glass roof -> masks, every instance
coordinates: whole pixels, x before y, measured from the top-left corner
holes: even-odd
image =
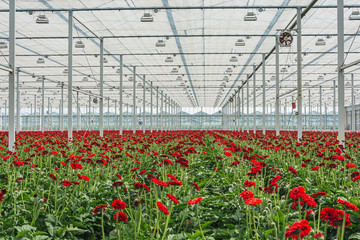
[[[25,106],[33,103],[34,97],[42,83],[32,76],[45,76],[46,98],[50,97],[52,106],[58,107],[62,91],[56,82],[64,82],[66,89],[68,77],[63,70],[67,68],[68,58],[68,11],[47,11],[51,9],[72,9],[83,10],[73,12],[73,45],[80,40],[85,44],[85,48],[73,48],[73,86],[83,90],[80,94],[80,103],[84,106],[89,98],[83,91],[99,95],[100,61],[100,40],[95,36],[104,37],[104,56],[108,62],[104,64],[104,96],[111,99],[112,107],[115,100],[119,101],[119,58],[123,54],[124,70],[124,103],[132,105],[133,83],[127,79],[133,74],[133,66],[136,66],[136,95],[139,100],[143,100],[142,80],[145,75],[147,89],[145,99],[148,107],[150,103],[150,82],[152,82],[154,95],[156,87],[182,107],[222,107],[253,71],[253,68],[261,63],[263,54],[267,54],[275,47],[276,33],[293,23],[297,8],[286,8],[292,6],[308,6],[311,0],[249,0],[240,2],[233,0],[222,1],[186,0],[181,1],[169,0],[127,0],[121,1],[105,0],[17,0],[17,9],[31,10],[35,11],[19,11],[16,15],[17,54],[16,65],[20,70],[21,103]],[[324,102],[332,102],[334,82],[337,78],[337,17],[336,0],[319,0],[311,10],[302,18],[303,82],[304,86],[303,97],[307,98],[310,88],[313,104],[318,104],[320,85]],[[290,31],[294,36],[293,46],[280,48],[280,92],[282,103],[296,97],[296,29]],[[344,11],[346,64],[359,59],[360,49],[360,21],[349,21],[349,15],[360,7],[358,0],[343,0],[346,7]],[[272,104],[275,100],[275,53],[266,60],[265,74],[267,103]],[[257,95],[257,105],[262,106],[262,66],[255,74],[256,84],[256,94],[253,93],[253,78],[249,83],[251,100]],[[8,12],[0,12],[0,41],[8,42],[9,29]],[[359,65],[346,70],[345,77],[347,83],[354,73],[355,97],[360,100]],[[0,71],[0,106],[7,97],[8,77],[7,71]],[[8,49],[0,49],[3,56],[0,59],[0,66],[8,66]],[[258,21],[243,21],[247,12],[254,12]],[[154,22],[140,22],[141,17],[146,13],[151,13]],[[39,15],[46,15],[50,24],[36,24]],[[351,102],[350,87],[345,87],[346,105]],[[9,6],[6,1],[1,1],[0,10],[8,10]],[[322,46],[315,45],[320,37],[327,43]],[[245,41],[245,46],[234,46],[238,39]],[[155,47],[158,40],[165,41],[165,47]],[[38,58],[44,58],[45,63],[37,64]],[[248,6],[253,8],[230,8],[235,6]],[[173,62],[165,62],[166,58],[171,58]],[[156,94],[152,101],[156,104]],[[86,76],[89,81],[82,81]],[[119,11],[113,8],[124,8]]]

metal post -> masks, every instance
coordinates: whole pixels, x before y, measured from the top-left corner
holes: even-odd
[[[160,131],[163,131],[163,102],[164,104],[163,96],[164,98],[163,93],[163,91],[161,91],[161,100],[160,115],[161,113],[160,120]]]
[[[36,97],[36,93],[34,96],[34,131],[38,130],[37,129],[37,117],[36,112],[37,106]],[[5,109],[6,111],[6,108]]]
[[[335,113],[336,105],[336,83],[334,79],[333,85],[333,89],[334,93],[333,92],[334,97],[333,102],[333,129],[335,132],[336,128],[336,111]]]
[[[99,116],[99,129],[100,137],[102,137],[104,136],[103,132],[104,126],[104,109],[103,111],[104,106],[104,102],[103,85],[103,62],[104,58],[103,56],[104,44],[104,40],[102,37],[100,40],[100,91]]]
[[[73,129],[72,120],[72,100],[73,102],[72,95],[72,86],[73,66],[73,16],[73,12],[69,10],[68,25],[68,130],[67,128],[68,134],[68,141],[72,140],[72,133]]]
[[[309,93],[308,100],[309,108],[308,112],[309,110],[308,118],[309,130],[311,130],[311,91],[312,90],[308,89],[308,95]]]
[[[119,122],[120,134],[122,137],[123,133],[123,55],[120,55],[120,91],[119,114]],[[128,110],[127,113],[128,115]]]
[[[44,132],[44,113],[45,109],[44,106],[45,108],[44,99],[45,95],[44,86],[45,77],[43,75],[42,77],[42,82],[41,97],[41,122],[40,124],[41,132]]]
[[[287,100],[285,98],[284,103],[284,119],[283,117],[284,121],[284,127],[285,131],[286,129],[287,123],[286,125],[287,121],[287,109],[286,108],[287,104]]]
[[[32,113],[33,115],[32,107],[32,103],[30,106],[30,117],[29,115],[30,121],[30,126],[28,130],[31,130],[31,128],[33,125],[33,120],[32,115],[33,117]]]
[[[21,129],[20,130],[21,112],[20,97],[21,99],[20,92],[20,84],[19,75],[20,69],[18,68],[16,68],[16,73],[17,89],[17,103],[16,118],[16,130],[18,133]]]
[[[136,68],[134,65],[133,70],[133,134],[137,133],[136,132]]]
[[[324,122],[325,126],[325,130],[327,130],[327,108],[326,103],[324,104],[325,110],[325,124]]]
[[[143,77],[143,117],[142,115],[143,120],[142,124],[143,126],[142,125],[143,129],[143,134],[145,134],[145,106],[146,106],[145,102],[146,104],[145,99],[145,74]]]
[[[114,127],[115,131],[116,129],[118,124],[117,111],[117,100],[115,100],[115,114]]]
[[[238,123],[237,130],[238,131],[242,130],[241,129],[240,123],[241,113],[242,115],[241,110],[241,104],[242,104],[240,100],[240,86],[238,89],[238,97],[237,95],[238,101],[238,118],[237,125]]]
[[[320,105],[319,111],[320,109],[319,113],[320,113],[319,119],[320,117],[320,125],[319,130],[322,130],[322,86],[320,86],[320,95],[319,93],[320,101],[319,103]]]
[[[298,131],[297,136],[299,142],[301,138],[302,139],[302,110],[302,55],[302,38],[301,34],[302,34],[301,27],[302,29],[301,12],[301,8],[297,8],[297,106],[298,113],[297,117],[298,123],[297,121],[298,126],[297,131]]]
[[[60,131],[64,131],[64,129],[63,122],[64,124],[63,118],[64,104],[63,106],[64,102],[64,83],[62,83],[61,88],[61,99],[60,108],[61,106],[60,113]]]
[[[256,66],[254,63],[253,68],[253,131],[255,135],[256,133]]]
[[[156,88],[156,128],[158,132],[159,129],[159,90],[157,86]]]
[[[48,103],[47,118],[47,122],[48,130],[52,130],[50,128],[50,97],[48,97]]]
[[[337,0],[337,40],[338,40],[337,44],[338,48],[337,47],[338,59],[338,136],[339,144],[341,145],[345,144],[345,110],[344,101],[345,103],[344,94],[344,73],[341,69],[344,63],[344,0]]]
[[[247,130],[248,134],[250,132],[249,123],[249,73],[247,76],[247,83],[246,81],[247,89]]]
[[[16,0],[12,0],[14,1],[9,1],[9,67],[11,68],[11,72],[9,74],[9,121],[8,144],[8,150],[12,152],[14,151],[15,137],[15,123],[14,125],[15,119],[15,76],[16,72],[15,61],[16,55],[15,51],[16,41],[16,23],[15,19],[16,11]]]
[[[352,115],[351,113],[351,130],[354,131],[355,131],[355,103],[354,86],[354,74],[351,74],[351,107],[352,105],[351,111]]]
[[[89,108],[88,110],[89,114],[89,132],[91,129],[91,97],[89,94]]]
[[[242,97],[241,102],[241,130],[244,131],[244,89],[243,80],[241,80],[241,93]]]
[[[150,131],[152,134],[153,130],[153,84],[151,80],[150,85],[150,96],[151,94],[150,103]]]
[[[81,130],[80,129],[80,111],[79,96],[79,91],[76,92],[77,97],[76,95],[77,99],[77,131]]]
[[[262,98],[263,102],[263,134],[267,133],[266,132],[266,128],[265,123],[266,122],[265,115],[266,101],[265,96],[266,98],[265,93],[265,69],[266,71],[265,66],[265,54],[262,54],[262,81],[263,85],[262,83],[263,89],[263,100]]]
[[[276,92],[275,97],[276,95],[275,110],[275,124],[276,136],[279,136],[280,132],[280,108],[279,89],[279,84],[280,80],[279,69],[279,44],[276,36],[275,40],[276,46]]]
[[[107,115],[107,120],[108,130],[110,130],[110,98],[108,98],[108,102],[107,111],[108,112]]]
[[[126,125],[128,128],[130,124],[129,123],[129,104],[126,104],[127,108],[127,112],[126,121]]]

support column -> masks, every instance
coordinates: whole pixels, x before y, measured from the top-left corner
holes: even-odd
[[[164,98],[163,93],[163,91],[161,91],[161,100],[160,115],[161,113],[160,120],[160,131],[163,131],[163,105],[164,101],[163,96]]]
[[[89,95],[89,107],[88,112],[89,116],[88,114],[89,118],[89,120],[88,118],[89,122],[89,131],[91,131],[91,95]]]
[[[256,66],[254,63],[253,68],[253,131],[255,135],[256,133]]]
[[[263,112],[263,134],[267,133],[266,132],[266,128],[265,124],[266,124],[265,112],[266,104],[265,81],[265,69],[266,71],[265,66],[266,68],[265,63],[265,54],[262,54],[262,79],[263,95],[262,93],[263,97],[263,110],[262,108]]]
[[[143,134],[145,134],[145,126],[146,128],[145,124],[146,126],[145,121],[145,109],[146,105],[145,98],[145,74],[143,77],[143,115],[142,117],[143,119],[142,123],[143,127],[142,125],[143,130]]]
[[[17,116],[16,123],[16,130],[18,133],[21,129],[20,123],[21,121],[21,107],[20,102],[21,98],[20,91],[20,82],[19,77],[20,69],[18,68],[16,68],[16,73],[17,89],[17,103],[16,118]]]
[[[344,71],[340,69],[344,63],[344,0],[337,0],[337,42],[338,64],[338,139],[340,145],[345,145],[345,109],[344,102],[345,104],[344,87]]]
[[[108,112],[107,116],[107,120],[108,130],[110,130],[110,98],[108,98],[108,102],[107,111]]]
[[[320,95],[319,93],[320,100],[319,104],[320,106],[319,111],[320,109],[319,113],[320,113],[319,119],[320,117],[320,125],[319,129],[320,131],[323,130],[322,125],[322,86],[320,86]]]
[[[156,89],[156,130],[159,131],[159,90],[157,86]]]
[[[36,97],[36,93],[34,96],[34,131],[37,131],[37,117],[36,112],[37,106]],[[5,107],[5,117],[6,115],[6,106]],[[5,105],[6,105],[6,101],[5,100]]]
[[[131,129],[129,127],[130,124],[128,123],[130,122],[129,119],[129,104],[126,104],[127,108],[127,112],[126,123],[127,128]]]
[[[242,97],[241,102],[241,127],[242,133],[244,130],[244,84],[242,79],[241,82],[241,93]]]
[[[115,131],[118,125],[117,110],[117,100],[115,100],[115,112],[114,125],[114,129]]]
[[[152,134],[153,130],[153,84],[151,80],[150,85],[150,96],[151,94],[150,103],[150,131]]]
[[[137,133],[136,132],[136,68],[134,65],[133,70],[133,127],[132,125],[133,129],[133,134]]]
[[[351,106],[352,104],[351,113],[352,111],[351,118],[351,130],[354,131],[355,131],[355,103],[354,86],[354,74],[351,74]]]
[[[80,110],[79,95],[79,91],[76,92],[77,97],[76,95],[77,101],[77,131],[81,130],[80,129]]]
[[[250,132],[249,121],[249,73],[247,76],[247,83],[246,81],[247,89],[247,130],[248,134]]]
[[[15,18],[16,12],[16,0],[11,0],[13,1],[9,1],[9,67],[11,68],[11,72],[9,72],[9,121],[8,144],[8,150],[12,152],[16,149],[14,148],[15,140],[15,123],[14,125],[15,119],[15,82],[16,66],[15,68],[16,62],[15,63],[16,55],[15,51],[16,41],[16,16]]]
[[[280,80],[279,69],[279,44],[277,38],[278,36],[275,37],[276,49],[276,91],[275,98],[276,96],[275,107],[275,124],[276,136],[279,136],[280,132],[280,108],[279,89],[279,84]]]
[[[335,113],[336,105],[336,83],[334,79],[333,86],[333,93],[334,91],[333,96],[334,94],[333,103],[333,129],[335,132],[336,128],[336,111]],[[339,116],[339,111],[338,114]]]
[[[68,134],[68,141],[72,140],[72,133],[73,129],[72,120],[72,100],[73,102],[72,93],[72,86],[73,66],[73,26],[72,28],[73,22],[73,12],[69,10],[68,23],[68,97],[68,130],[67,128]]]
[[[119,109],[119,126],[120,134],[122,137],[123,133],[123,55],[120,55],[120,91],[119,98],[120,96]],[[127,113],[128,115],[128,111],[127,109]]]
[[[44,118],[45,112],[44,114],[45,109],[44,106],[45,108],[44,98],[45,98],[44,94],[45,96],[44,84],[45,78],[46,77],[42,76],[42,81],[41,98],[41,125],[40,123],[41,127],[41,132],[44,132]]]
[[[60,110],[60,131],[64,131],[64,83],[61,83],[61,93]],[[35,120],[35,125],[36,123],[36,118]],[[36,106],[35,104],[35,108],[36,110]],[[36,102],[35,103],[36,105]]]
[[[325,110],[325,124],[324,122],[325,126],[325,130],[327,130],[327,108],[326,103],[324,104]]]
[[[47,122],[48,130],[51,130],[50,117],[50,97],[48,97],[48,106],[47,110],[48,108],[47,113]]]
[[[301,12],[301,8],[297,8],[297,108],[298,112],[297,119],[298,121],[297,126],[298,124],[297,132],[298,130],[297,137],[297,138],[299,142],[301,138],[302,140],[302,133],[303,129],[302,122],[302,41],[302,34],[301,27],[302,29]]]
[[[103,111],[104,106],[104,102],[103,85],[103,62],[104,58],[103,56],[104,44],[104,40],[105,39],[101,38],[100,43],[100,94],[99,113],[99,131],[100,137],[102,137],[104,136],[103,132],[104,126],[104,109]]]
[[[310,131],[312,126],[311,125],[311,91],[309,87],[308,92],[309,96],[308,97],[308,102],[309,108],[308,112],[309,110],[308,119],[309,129]]]

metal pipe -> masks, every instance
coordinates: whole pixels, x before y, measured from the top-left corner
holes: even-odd
[[[256,133],[256,66],[254,63],[253,68],[253,96],[254,94],[253,99],[253,131],[255,135]]]
[[[133,134],[137,133],[136,132],[136,67],[133,67]]]
[[[103,62],[104,58],[103,54],[104,48],[104,41],[102,38],[100,41],[100,101],[99,106],[99,129],[100,137],[103,137],[104,135],[103,131],[104,129],[104,109],[103,111],[104,103],[104,93],[103,89],[104,83]]]
[[[337,39],[338,61],[338,139],[340,145],[345,145],[345,114],[346,114],[344,105],[345,101],[344,90],[344,73],[341,69],[344,63],[344,0],[337,0],[337,32],[338,34]]]
[[[120,94],[119,92],[120,97],[119,108],[119,122],[120,134],[122,137],[123,133],[123,55],[120,55],[120,84],[119,89],[120,87]]]
[[[276,91],[275,98],[276,96],[275,109],[275,124],[276,136],[279,136],[280,132],[280,101],[279,96],[280,88],[279,90],[280,85],[279,64],[279,45],[278,40],[279,39],[275,38],[276,52],[276,85]]]
[[[42,77],[42,81],[41,98],[41,125],[40,123],[41,127],[41,131],[44,132],[44,120],[45,112],[44,114],[45,108],[44,108],[45,106],[44,102],[45,98],[45,94],[44,83],[45,79],[43,75]]]
[[[73,102],[72,95],[72,84],[73,64],[73,25],[73,12],[69,10],[68,15],[68,65],[68,114],[68,127],[67,132],[68,130],[68,141],[72,141],[72,133],[73,129],[72,120],[72,100]]]
[[[352,112],[351,117],[351,130],[353,131],[357,130],[355,128],[355,103],[354,86],[354,74],[351,74],[351,114]]]
[[[298,113],[297,118],[298,123],[297,134],[297,139],[299,142],[302,138],[302,133],[303,129],[302,122],[302,19],[301,21],[302,17],[301,9],[299,7],[297,10],[297,40],[297,106]]]
[[[266,102],[266,98],[265,81],[265,73],[266,68],[265,61],[265,54],[262,54],[262,76],[263,94],[263,110],[263,133],[265,136],[266,132],[266,119],[265,114]]]
[[[145,107],[146,105],[145,102],[146,104],[145,99],[145,74],[143,77],[143,87],[142,85],[143,89],[143,117],[142,115],[143,121],[142,123],[143,127],[142,125],[143,130],[143,134],[145,134],[145,126],[146,128],[145,123]]]
[[[150,102],[150,131],[152,134],[153,130],[153,83],[151,80],[150,85],[150,93],[151,97]]]
[[[16,0],[12,0],[14,1],[9,1],[9,56],[9,66],[12,70],[9,74],[9,121],[8,144],[8,151],[12,152],[16,149],[14,148],[15,140],[15,87],[16,55],[16,50],[15,52],[16,43]]]

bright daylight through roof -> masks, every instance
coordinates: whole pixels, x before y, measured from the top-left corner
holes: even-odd
[[[360,239],[360,146],[360,2],[355,0],[147,0],[2,0],[0,7],[0,239],[160,239],[164,240],[207,239],[211,240],[236,239],[273,240],[284,239]]]

